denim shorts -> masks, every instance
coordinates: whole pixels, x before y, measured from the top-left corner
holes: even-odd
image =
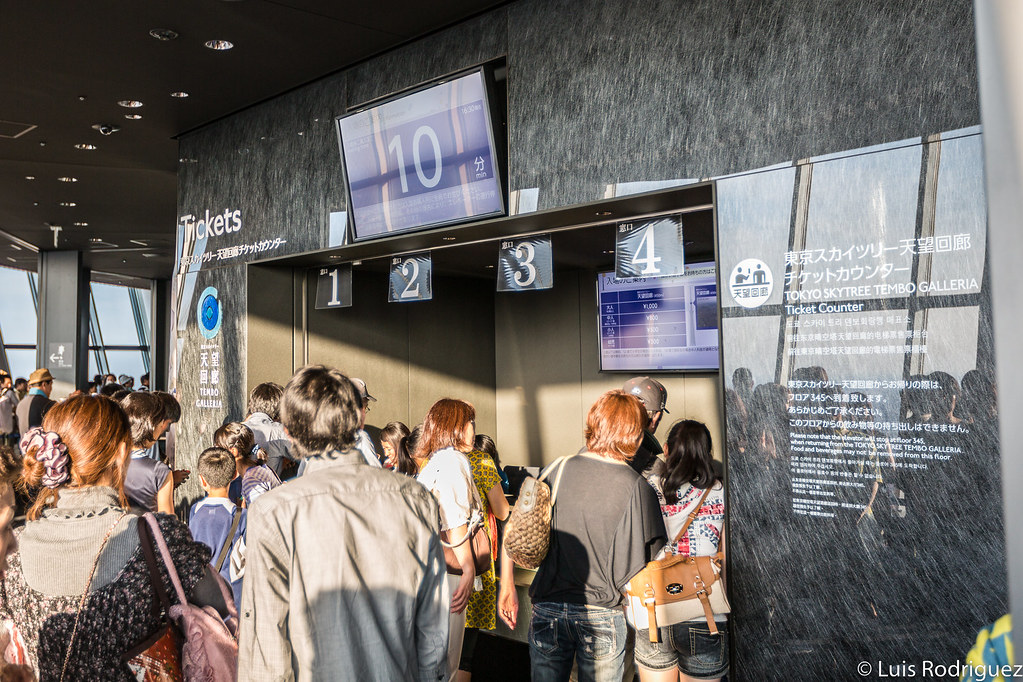
[[[728,621],[717,622],[718,634],[711,634],[706,621],[690,621],[660,628],[660,643],[650,643],[648,630],[638,630],[636,636],[635,657],[638,665],[649,670],[662,671],[677,667],[683,674],[696,679],[714,679],[724,676],[728,670]]]

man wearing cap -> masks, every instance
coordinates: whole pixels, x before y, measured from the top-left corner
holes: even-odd
[[[16,412],[20,431],[25,434],[29,429],[42,425],[43,418],[50,407],[56,403],[49,398],[53,388],[53,378],[48,369],[40,368],[31,373],[28,381],[29,391],[25,398],[17,405]]]
[[[654,379],[645,376],[631,379],[624,384],[622,391],[635,396],[644,404],[649,420],[643,435],[643,439],[636,453],[628,463],[634,470],[649,480],[651,475],[659,475],[664,466],[659,457],[664,451],[654,435],[664,414],[670,413],[666,408],[667,392],[663,384]]]
[[[0,445],[7,444],[15,448],[18,440],[18,430],[15,425],[15,410],[19,402],[13,387],[12,377],[6,371],[0,370]]]
[[[368,427],[366,423],[366,416],[370,411],[370,402],[377,402],[376,398],[369,394],[366,382],[359,378],[352,378],[351,380],[362,400],[362,414],[358,440],[356,446],[364,455],[372,466],[382,466],[375,444],[379,442],[379,429],[375,427]],[[368,429],[374,429],[376,433],[371,434]]]

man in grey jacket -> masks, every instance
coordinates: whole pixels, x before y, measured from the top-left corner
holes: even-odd
[[[360,420],[360,396],[350,380],[338,370],[313,365],[300,370],[285,387],[280,418],[292,438],[292,454],[316,461],[315,472],[260,495],[248,511],[246,573],[243,585],[240,619],[239,679],[255,682],[333,680],[395,680],[438,681],[447,679],[448,612],[450,603],[445,562],[439,534],[439,511],[433,495],[413,479],[370,465],[354,447]]]

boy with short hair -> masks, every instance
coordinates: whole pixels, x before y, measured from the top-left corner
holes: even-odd
[[[231,555],[239,555],[236,560],[242,556],[245,548],[246,512],[235,505],[228,497],[228,488],[235,475],[235,459],[231,452],[219,447],[211,447],[201,452],[197,465],[200,482],[207,495],[192,506],[189,518],[189,528],[195,540],[208,546],[212,549],[211,564],[231,586],[236,606],[240,605],[242,576],[238,575],[232,581],[231,570]]]

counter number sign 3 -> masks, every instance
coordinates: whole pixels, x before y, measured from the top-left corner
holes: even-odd
[[[497,291],[517,291],[550,289],[553,285],[553,264],[551,238],[550,235],[501,240],[498,261]]]
[[[391,257],[388,297],[388,302],[395,303],[432,300],[432,257],[429,251]]]
[[[651,278],[684,275],[683,227],[681,214],[655,218],[618,223],[616,227],[616,277],[621,279],[628,278]]]

